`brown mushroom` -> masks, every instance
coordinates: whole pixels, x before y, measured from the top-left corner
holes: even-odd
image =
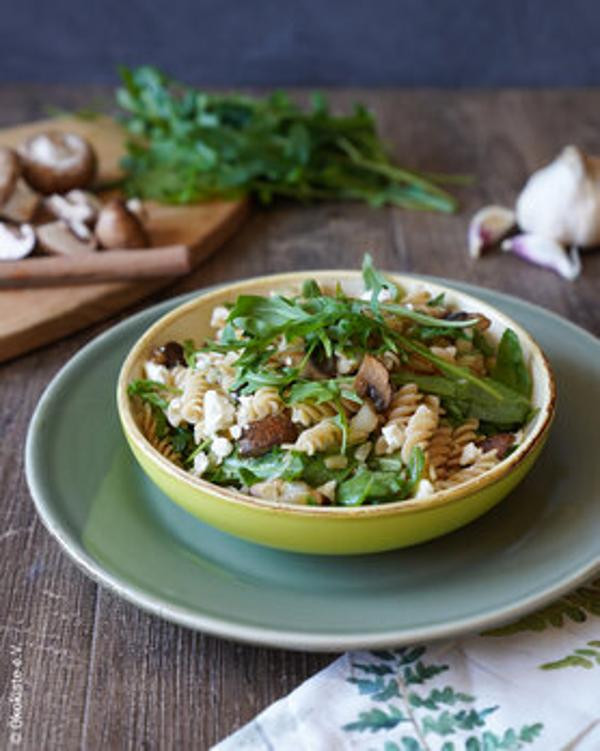
[[[75,256],[96,251],[96,244],[95,239],[91,236],[87,238],[82,238],[75,233],[70,225],[62,221],[57,221],[44,224],[38,227],[37,232],[40,249],[48,254],[57,255]]]
[[[255,457],[263,454],[275,446],[295,441],[297,436],[297,430],[288,414],[280,414],[270,415],[257,421],[249,423],[244,429],[239,444],[239,452],[241,456]]]
[[[14,191],[17,181],[21,173],[21,166],[17,154],[12,149],[4,147],[0,147],[0,205],[5,203]]]
[[[33,136],[18,148],[25,179],[31,187],[44,194],[63,193],[76,188],[86,188],[93,180],[96,173],[97,160],[95,152],[89,142],[77,134],[58,131],[46,131]]]
[[[514,436],[510,433],[498,433],[496,434],[485,438],[477,443],[478,447],[485,453],[494,450],[496,450],[497,459],[503,459],[507,454],[509,450],[514,444]]]
[[[9,197],[0,207],[0,217],[15,223],[25,223],[31,221],[36,213],[40,203],[40,197],[38,193],[32,190],[23,178],[18,178]]]
[[[146,231],[138,216],[128,209],[124,202],[118,198],[106,204],[99,213],[95,229],[96,236],[101,246],[107,249],[121,248],[126,249],[142,248],[150,246],[149,239]]]
[[[389,373],[387,369],[382,362],[372,355],[365,354],[355,378],[354,383],[354,389],[360,397],[367,397],[371,399],[377,412],[383,412],[389,407],[392,397],[392,388]]]
[[[32,226],[28,224],[23,224],[19,226],[6,223],[0,221],[0,261],[10,261],[19,260],[30,254],[34,249],[36,242],[36,235]]]
[[[90,228],[95,222],[102,205],[98,198],[93,194],[82,190],[73,190],[64,195],[54,194],[45,199],[44,205],[50,213],[67,224],[74,235],[82,240],[91,240],[93,236]]]
[[[161,365],[165,365],[167,369],[171,369],[178,365],[186,365],[183,346],[175,341],[170,341],[165,344],[157,347],[152,351],[150,359],[157,364]]]

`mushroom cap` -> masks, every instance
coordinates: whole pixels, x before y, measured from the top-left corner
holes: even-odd
[[[34,228],[28,224],[15,225],[3,222],[0,222],[0,261],[10,261],[22,259],[31,253],[35,246],[36,242],[36,236]]]
[[[122,200],[114,199],[106,204],[100,211],[95,228],[95,234],[101,246],[107,249],[121,248],[125,249],[142,248],[150,246],[148,235],[140,220],[134,213],[130,211]]]
[[[17,153],[11,149],[6,147],[0,147],[0,205],[5,203],[9,198],[13,192],[21,172],[21,166]]]
[[[375,357],[367,353],[364,356],[354,381],[354,388],[357,394],[361,397],[368,397],[372,400],[376,410],[379,412],[383,412],[389,407],[392,396],[392,388],[389,373],[383,364]]]
[[[96,174],[97,158],[94,150],[88,141],[77,134],[58,131],[46,131],[33,136],[18,148],[25,179],[33,188],[46,195],[54,193],[63,193],[76,188],[84,188],[92,182]]]
[[[95,252],[96,248],[95,237],[85,238],[78,237],[71,227],[64,221],[61,220],[41,225],[37,227],[37,233],[39,246],[42,251],[51,255],[74,256]]]

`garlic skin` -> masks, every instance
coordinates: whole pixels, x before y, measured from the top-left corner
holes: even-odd
[[[517,223],[523,232],[530,233],[552,240],[567,246],[587,247],[600,245],[600,159],[585,154],[575,145],[566,146],[554,161],[531,175],[518,198],[516,208]]]
[[[574,245],[569,255],[561,244],[550,238],[534,234],[520,234],[507,239],[501,245],[502,251],[511,252],[527,261],[554,271],[571,282],[578,277],[581,272],[581,263],[578,250]]]
[[[475,213],[470,222],[468,232],[468,241],[469,255],[473,258],[479,258],[484,250],[496,244],[509,233],[516,223],[516,216],[514,211],[499,205],[490,205],[484,207]]]

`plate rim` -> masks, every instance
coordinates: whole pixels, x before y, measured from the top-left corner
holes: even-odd
[[[36,467],[37,436],[41,435],[40,427],[53,401],[54,393],[69,375],[91,351],[139,320],[153,314],[158,316],[219,284],[198,289],[161,301],[125,318],[84,345],[53,377],[41,396],[28,426],[25,448],[25,475],[34,506],[44,526],[80,570],[98,584],[145,611],[169,621],[210,635],[255,645],[295,650],[338,652],[353,649],[374,649],[415,642],[430,641],[484,630],[512,620],[541,607],[584,582],[600,571],[600,553],[586,565],[578,567],[544,588],[520,599],[517,603],[497,608],[480,616],[467,616],[434,626],[425,625],[412,628],[390,629],[374,633],[362,633],[337,635],[331,632],[282,630],[260,625],[244,623],[199,612],[195,609],[165,602],[163,598],[147,593],[145,589],[125,580],[125,576],[109,572],[104,565],[85,551],[47,501]],[[477,295],[479,290],[490,292],[503,301],[524,306],[536,314],[551,318],[588,339],[595,348],[600,342],[594,334],[551,310],[496,289],[435,276],[401,272],[405,275],[428,281],[466,289],[467,293]]]

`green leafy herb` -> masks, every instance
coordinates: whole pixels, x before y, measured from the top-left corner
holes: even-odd
[[[144,401],[149,403],[161,410],[166,410],[168,403],[162,394],[166,392],[175,393],[181,393],[178,389],[173,388],[159,382],[147,379],[138,379],[129,383],[127,391],[130,397],[136,396]]]
[[[205,479],[223,485],[229,484],[250,486],[264,480],[280,478],[287,481],[292,481],[300,478],[304,470],[305,455],[300,452],[288,451],[276,448],[259,457],[241,457],[236,453],[224,459],[221,465],[213,468],[204,475]]]
[[[455,199],[438,185],[447,179],[438,175],[429,176],[393,166],[376,131],[374,119],[364,106],[357,105],[351,115],[335,116],[330,114],[324,97],[314,97],[312,111],[304,112],[281,91],[264,99],[234,94],[210,94],[173,82],[154,68],[144,66],[133,69],[120,68],[122,86],[117,92],[117,101],[125,113],[123,119],[131,135],[124,164],[127,173],[126,190],[132,195],[178,203],[251,194],[264,204],[270,204],[276,196],[305,201],[341,199],[366,201],[374,206],[391,204],[406,208],[453,212],[456,207]]]
[[[515,332],[508,328],[504,332],[499,345],[494,368],[492,372],[492,378],[526,397],[530,397],[532,385],[530,374],[525,364],[519,340]]]
[[[359,506],[369,501],[375,501],[379,504],[405,498],[409,490],[409,485],[402,475],[396,472],[372,471],[363,466],[349,479],[339,484],[336,494],[337,503],[344,506]]]
[[[363,280],[366,291],[371,292],[371,306],[377,313],[378,309],[378,301],[379,293],[383,290],[387,290],[390,294],[392,301],[398,298],[398,288],[381,273],[374,268],[371,255],[366,253],[363,260],[362,269]]]

